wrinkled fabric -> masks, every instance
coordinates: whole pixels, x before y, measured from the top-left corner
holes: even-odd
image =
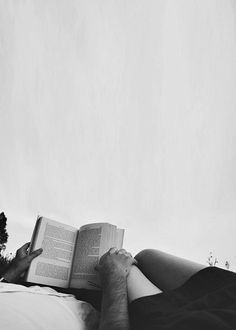
[[[72,295],[60,293],[51,288],[35,286],[29,288],[21,285],[0,283],[0,299],[1,321],[1,329],[14,330],[14,329],[25,330],[44,330],[54,329],[61,330],[67,329],[74,330],[93,330],[98,329],[99,314],[91,305],[86,302],[78,300]]]
[[[174,290],[140,298],[134,301],[130,305],[130,310],[131,328],[137,330],[145,329],[146,330],[151,330],[155,329],[160,330],[199,330],[197,329],[206,330],[217,330],[236,329],[236,274],[232,272],[220,269],[216,267],[209,267],[202,270],[193,276],[182,286]]]

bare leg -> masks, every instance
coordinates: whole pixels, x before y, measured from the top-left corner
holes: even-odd
[[[132,267],[128,276],[127,281],[128,298],[130,302],[141,297],[160,293],[163,292],[150,281],[147,278],[136,266],[132,266]]]
[[[207,267],[206,266],[181,258],[156,250],[147,249],[142,251],[134,257],[138,262],[138,266],[141,271],[155,286],[163,291],[175,289],[183,284],[193,275],[202,269]]]

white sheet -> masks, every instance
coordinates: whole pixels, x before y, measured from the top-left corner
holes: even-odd
[[[54,329],[58,330],[62,329],[75,330],[93,330],[98,329],[99,314],[89,303],[77,300],[73,295],[59,293],[53,289],[46,287],[33,286],[28,288],[20,285],[12,284],[0,283],[0,305],[1,315],[0,319],[1,329],[5,329],[9,330],[16,329],[23,330]]]

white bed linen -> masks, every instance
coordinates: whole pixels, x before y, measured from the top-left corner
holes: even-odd
[[[62,329],[75,330],[93,330],[98,329],[99,313],[88,303],[78,300],[72,295],[60,293],[49,287],[41,287],[37,286],[27,287],[20,285],[4,283],[0,283],[0,309],[1,313],[0,320],[1,329],[5,329],[10,330],[14,329],[25,330],[54,329],[58,330]]]

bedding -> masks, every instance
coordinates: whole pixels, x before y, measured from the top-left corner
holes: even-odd
[[[90,330],[94,330],[98,329],[99,318],[99,314],[89,303],[82,301],[76,299],[73,295],[69,294],[60,293],[53,289],[48,287],[42,287],[36,286],[26,287],[21,285],[6,283],[0,283],[0,308],[1,314],[0,319],[1,329],[14,330],[12,329],[27,330],[51,329]]]

